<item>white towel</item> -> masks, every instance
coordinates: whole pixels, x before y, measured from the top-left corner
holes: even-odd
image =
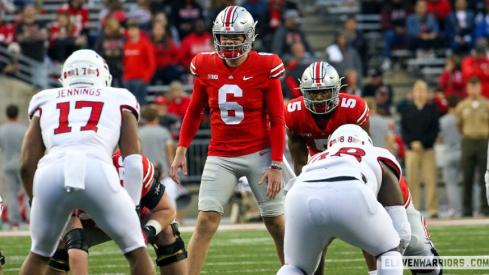
[[[330,62],[338,63],[343,61],[343,56],[341,51],[338,45],[336,44],[334,44],[326,48],[327,57]]]
[[[65,153],[64,173],[65,187],[69,193],[72,190],[85,190],[86,156],[85,152],[77,151],[70,151]]]

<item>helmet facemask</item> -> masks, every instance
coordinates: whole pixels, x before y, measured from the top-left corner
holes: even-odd
[[[331,112],[338,106],[339,100],[339,91],[341,87],[341,80],[333,86],[328,87],[324,86],[314,87],[304,87],[301,82],[300,89],[304,97],[305,107],[310,111],[315,114],[326,114]],[[322,99],[318,99],[320,93]]]
[[[213,31],[213,36],[215,48],[217,53],[222,59],[229,60],[236,59],[250,52],[252,48],[256,35],[254,33],[254,25],[253,28],[250,28],[243,32],[233,31]],[[244,35],[244,40],[241,44],[233,45],[229,45],[221,44],[221,34],[234,35]]]

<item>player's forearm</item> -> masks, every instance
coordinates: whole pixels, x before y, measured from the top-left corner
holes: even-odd
[[[42,139],[40,124],[38,117],[34,117],[26,133],[22,144],[21,153],[20,164],[21,178],[26,192],[31,200],[33,196],[33,182],[35,173],[37,169],[37,165],[39,161],[44,155],[45,149]]]
[[[271,129],[271,137],[270,135],[271,141],[272,161],[280,162],[280,164],[283,160],[283,156],[285,145],[285,128],[284,124],[280,124],[276,123],[278,124],[272,124]]]

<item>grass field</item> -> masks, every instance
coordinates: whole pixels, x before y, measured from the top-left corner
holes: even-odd
[[[275,252],[272,240],[265,230],[235,230],[233,231],[218,231],[212,242],[208,258],[201,274],[275,274],[280,267]],[[431,226],[430,231],[434,242],[441,256],[462,256],[489,255],[489,225],[462,225],[452,226]],[[327,253],[326,274],[367,274],[366,266],[360,250],[352,247],[336,239]],[[90,262],[90,274],[127,274],[128,266],[124,258],[114,243],[110,242],[91,249],[89,258]],[[0,246],[3,253],[6,257],[7,263],[4,267],[6,275],[17,274],[22,263],[30,248],[30,237],[0,237]],[[489,270],[446,270],[443,274],[489,274]],[[186,232],[181,234],[187,243],[192,233]],[[153,249],[149,248],[150,254],[154,257]],[[411,274],[407,270],[403,274]]]

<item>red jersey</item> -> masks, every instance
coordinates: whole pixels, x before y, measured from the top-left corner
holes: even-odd
[[[168,106],[167,112],[178,116],[183,119],[185,115],[191,100],[189,96],[185,95],[184,95],[180,98],[172,100]]]
[[[323,130],[317,125],[312,113],[305,107],[303,96],[294,99],[289,102],[284,110],[285,114],[285,121],[289,134],[296,136],[302,136],[309,150],[311,156],[327,149],[328,138],[337,128],[345,124],[357,124],[363,128],[369,122],[369,111],[368,107],[363,99],[357,96],[344,93],[339,93],[339,105],[333,110],[331,115],[326,122],[326,126]]]
[[[5,24],[0,24],[0,44],[7,45],[14,41],[14,30],[10,24],[3,23]]]
[[[211,139],[209,147],[209,156],[235,157],[253,153],[271,146],[272,150],[272,160],[282,161],[285,142],[285,134],[283,110],[283,97],[279,78],[285,71],[283,63],[277,55],[252,51],[248,55],[247,60],[238,67],[230,68],[225,63],[215,52],[209,53],[201,53],[195,56],[191,63],[191,73],[195,75],[194,89],[188,110],[184,118],[181,130],[179,145],[188,148],[199,127],[200,122],[205,106],[209,103],[211,123]]]
[[[80,32],[75,25],[72,25],[72,26],[71,30],[67,30],[66,28],[60,28],[58,22],[54,22],[51,26],[49,34],[50,47],[52,47],[55,45],[56,39],[58,39],[60,35],[61,34],[65,34],[63,33],[69,32],[66,36],[68,37],[75,38],[79,36]]]
[[[67,3],[65,3],[58,9],[57,14],[61,14],[65,12],[69,13],[71,15],[70,19],[72,23],[76,26],[78,30],[82,31],[84,30],[88,30],[90,27],[89,13],[87,8],[83,5],[78,9],[75,9],[72,7]]]

